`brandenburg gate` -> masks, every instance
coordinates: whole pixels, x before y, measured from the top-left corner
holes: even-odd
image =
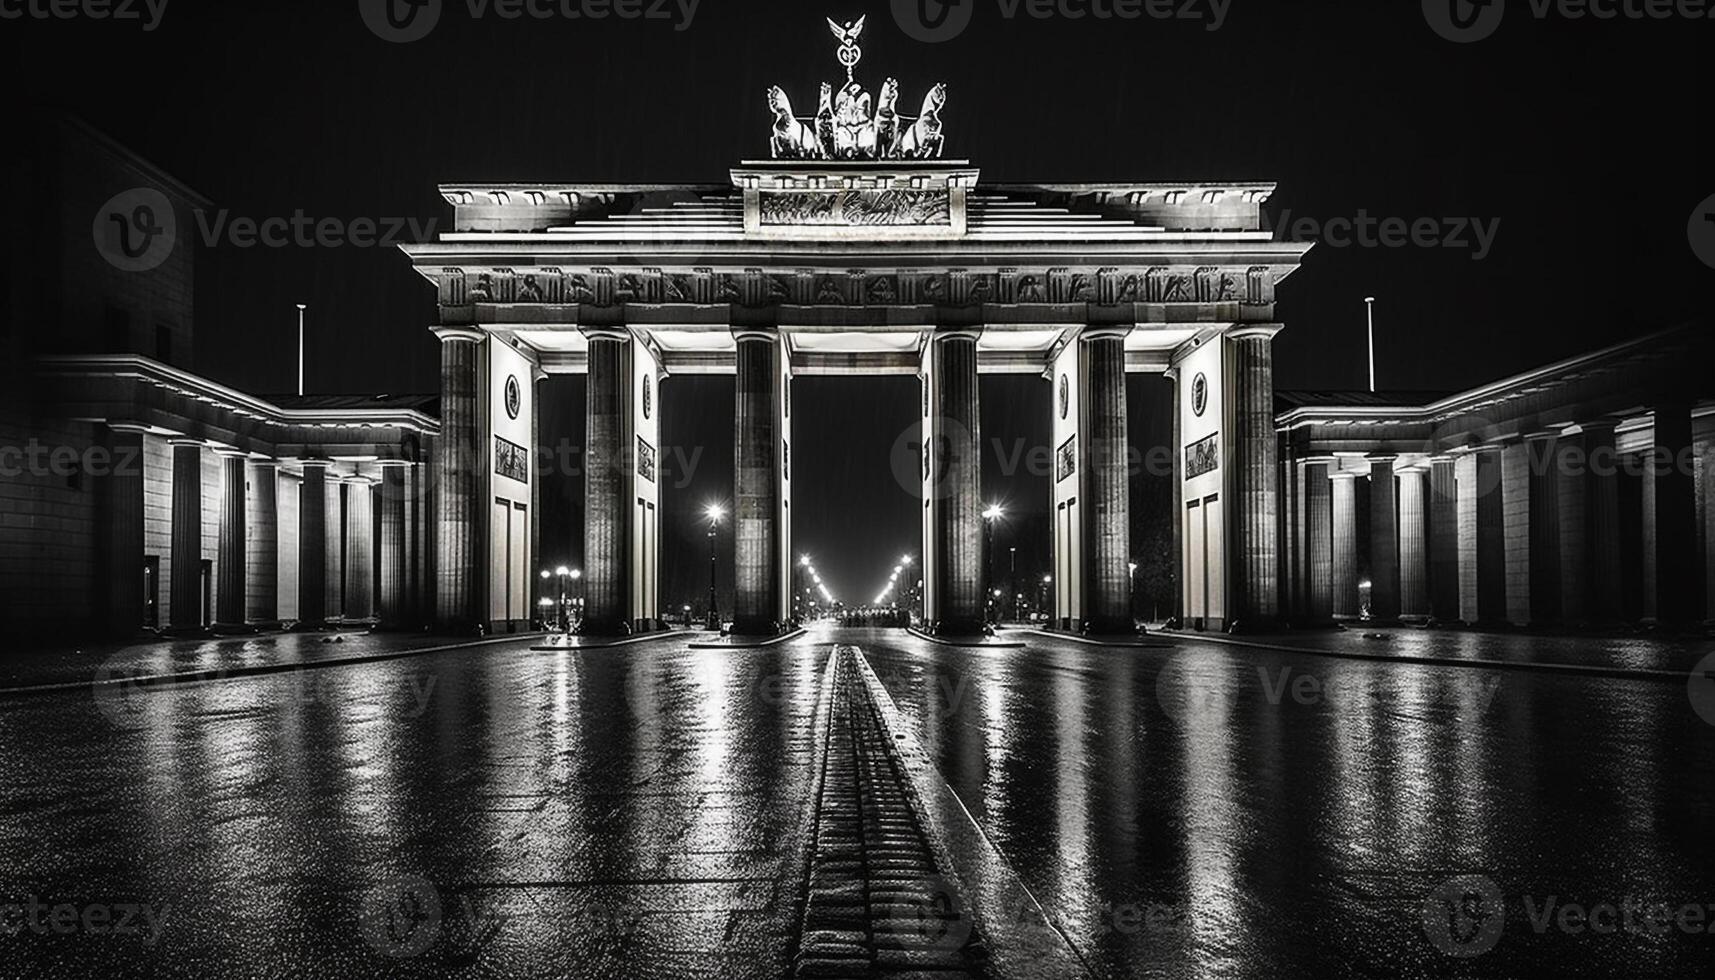
[[[981,372],[1039,374],[1052,387],[1055,610],[1060,628],[1100,633],[1130,631],[1126,373],[1151,371],[1173,377],[1177,509],[1186,616],[1212,628],[1267,624],[1281,616],[1271,339],[1279,330],[1275,291],[1309,246],[1273,241],[1260,213],[1273,185],[1259,182],[983,184],[976,164],[942,158],[946,85],[929,88],[915,117],[899,112],[900,83],[887,78],[873,97],[855,78],[861,23],[834,27],[847,80],[822,86],[814,116],[797,116],[785,91],[771,88],[771,159],[741,163],[723,185],[485,183],[442,186],[455,214],[452,231],[406,252],[438,292],[443,427],[434,444],[434,611],[441,629],[515,629],[528,622],[539,507],[536,382],[555,373],[586,373],[585,528],[586,632],[614,634],[659,627],[659,407],[675,375],[735,374],[736,634],[775,634],[791,618],[792,379],[809,374],[912,374],[922,379],[924,617],[934,630],[972,635],[983,628],[978,382]]]

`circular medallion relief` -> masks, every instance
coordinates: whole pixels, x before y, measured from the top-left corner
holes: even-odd
[[[504,391],[504,403],[506,412],[509,418],[515,420],[519,417],[522,406],[521,387],[517,376],[509,376],[505,382]]]
[[[653,386],[652,379],[648,376],[643,377],[642,400],[642,412],[645,419],[651,418],[652,414],[652,390]]]
[[[1202,417],[1207,409],[1208,395],[1208,382],[1205,374],[1199,373],[1194,379],[1192,385],[1192,407],[1195,416]]]
[[[1063,421],[1069,417],[1070,401],[1069,376],[1063,374],[1060,379],[1058,390],[1059,412],[1060,417]]]

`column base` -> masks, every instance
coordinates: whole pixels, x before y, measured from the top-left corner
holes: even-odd
[[[1136,622],[1128,619],[1090,619],[1085,621],[1080,633],[1092,637],[1113,637],[1138,636],[1145,632]]]
[[[781,635],[786,631],[787,627],[782,623],[770,620],[750,619],[736,619],[728,631],[728,635],[748,637],[765,637]]]
[[[938,637],[978,637],[992,635],[992,630],[979,616],[978,618],[946,619],[927,624],[927,632]]]

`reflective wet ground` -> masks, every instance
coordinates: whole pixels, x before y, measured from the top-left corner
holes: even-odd
[[[950,649],[891,633],[857,640],[955,789],[1039,899],[1104,974],[1121,977],[1706,977],[1715,969],[1715,729],[1693,710],[1686,682],[1630,681],[1327,659],[1172,638],[1168,648],[1122,651],[1033,638],[1027,651]]]
[[[1715,974],[1715,727],[1698,717],[1686,684],[1340,660],[1176,637],[1137,651],[1030,638],[1023,650],[935,647],[897,631],[844,630],[765,650],[690,650],[683,636],[607,650],[531,653],[523,642],[184,687],[69,691],[0,702],[0,974],[33,976],[782,976],[790,959],[803,891],[813,714],[822,664],[834,639],[859,646],[957,794],[1098,974],[1117,977],[1703,977]]]

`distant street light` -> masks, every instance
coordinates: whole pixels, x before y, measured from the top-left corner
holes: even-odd
[[[716,631],[720,629],[717,600],[717,529],[724,515],[724,509],[715,503],[707,507],[705,512],[708,523],[708,530],[710,571],[707,628]]]

